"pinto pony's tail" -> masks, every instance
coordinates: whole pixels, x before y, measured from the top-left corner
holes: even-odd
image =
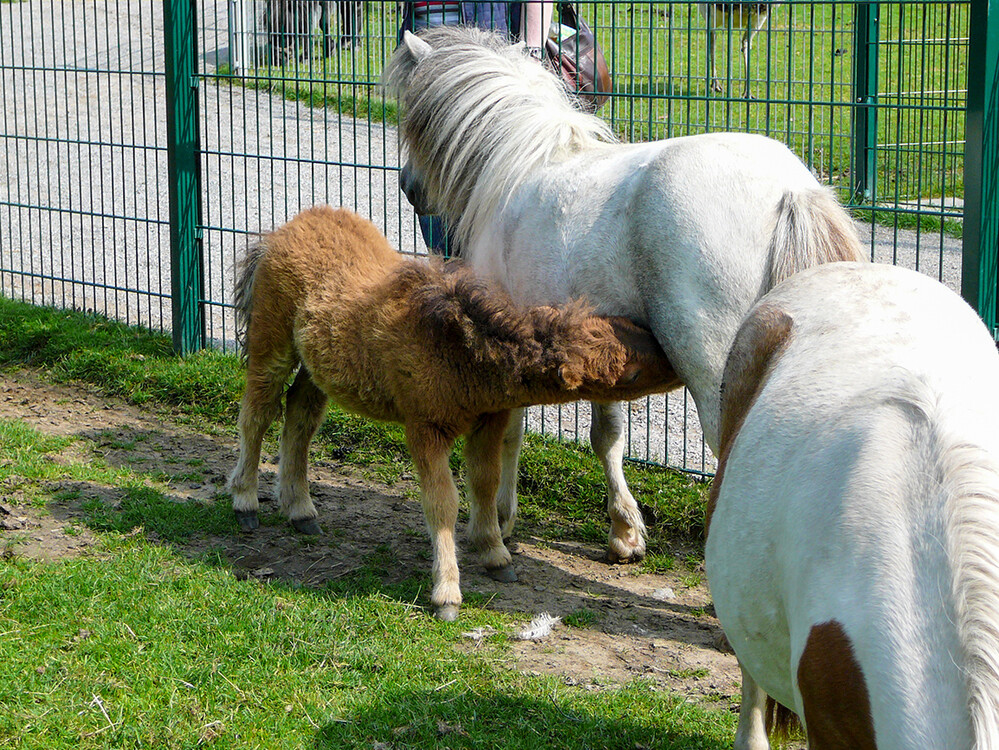
[[[956,622],[964,652],[964,670],[976,750],[999,750],[999,543],[996,538],[999,527],[999,463],[994,456],[976,446],[957,444],[945,453],[943,471],[948,491],[949,540],[950,557],[953,562],[953,591],[956,604]]]
[[[829,188],[819,187],[810,190],[785,193],[778,204],[775,224],[769,247],[769,265],[761,295],[798,271],[824,263],[835,261],[868,261],[852,219]]]
[[[233,297],[236,319],[236,337],[241,356],[245,360],[247,353],[247,344],[246,335],[249,325],[252,310],[254,281],[257,269],[267,250],[264,239],[249,248],[244,256],[237,264],[235,270],[235,285],[233,293]]]

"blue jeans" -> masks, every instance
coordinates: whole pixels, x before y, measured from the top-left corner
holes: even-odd
[[[439,255],[447,259],[459,256],[460,251],[451,231],[443,217],[431,215],[427,216],[418,215],[419,222],[422,234],[428,249],[431,253]]]

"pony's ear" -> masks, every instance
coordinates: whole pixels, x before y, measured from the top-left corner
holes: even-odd
[[[403,34],[403,42],[406,46],[416,61],[420,61],[432,52],[432,47],[426,42],[406,29]]]

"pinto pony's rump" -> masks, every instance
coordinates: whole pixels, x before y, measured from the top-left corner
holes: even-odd
[[[979,750],[999,748],[999,392],[999,356],[990,335],[970,307],[944,286],[918,273],[889,266],[843,263],[802,271],[775,288],[751,311],[736,338],[726,366],[722,399],[722,454],[713,489],[706,548],[707,571],[716,611],[743,670],[743,699],[735,745],[738,750],[765,749],[764,708],[767,695],[799,714],[812,748]]]
[[[495,501],[502,441],[511,408],[538,403],[556,403],[585,398],[604,400],[630,398],[675,387],[676,375],[651,333],[625,319],[597,317],[580,301],[557,307],[517,308],[502,289],[476,278],[470,270],[402,257],[371,223],[346,210],[318,207],[305,211],[252,247],[237,271],[235,304],[244,335],[247,383],[239,418],[240,456],[229,482],[236,516],[246,531],[257,527],[257,473],[262,435],[278,415],[286,381],[299,368],[288,394],[280,451],[278,493],[282,510],[300,532],[321,533],[306,477],[308,445],[323,418],[328,397],[358,415],[405,424],[407,442],[420,478],[422,501],[434,548],[434,588],[431,599],[441,617],[454,619],[461,599],[453,538],[459,499],[447,460],[455,439],[465,434],[471,519],[468,532],[486,567],[503,581],[515,578],[501,535]]]
[[[561,83],[523,52],[500,37],[475,29],[442,26],[417,36],[407,34],[384,70],[384,84],[402,105],[400,130],[408,155],[409,192],[421,206],[446,216],[457,232],[462,258],[482,275],[499,280],[519,304],[558,304],[581,296],[592,302],[599,313],[626,317],[651,329],[694,399],[706,441],[717,454],[719,447],[719,391],[726,353],[747,310],[776,283],[798,270],[829,261],[865,259],[850,216],[785,145],[754,134],[717,133],[632,144],[619,143],[606,122],[575,107]],[[625,419],[619,405],[596,405],[590,438],[608,476],[609,543],[611,560],[639,560],[645,553],[644,524],[621,468],[625,444]],[[516,507],[516,451],[505,455],[499,506],[511,529]],[[512,419],[511,430],[521,430],[522,420]],[[508,444],[517,445],[519,434],[511,435]]]

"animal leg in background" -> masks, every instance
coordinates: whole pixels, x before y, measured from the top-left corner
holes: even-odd
[[[634,562],[644,558],[646,550],[646,529],[641,513],[633,496],[628,488],[623,472],[623,460],[626,443],[624,414],[620,402],[602,404],[591,403],[591,444],[604,469],[608,484],[608,510],[611,520],[609,539],[608,559],[612,562]]]
[[[517,484],[519,457],[522,448],[525,425],[524,420],[525,408],[511,409],[508,425],[502,441],[500,482],[496,495],[497,514],[503,540],[511,536],[517,516]]]
[[[749,4],[750,8],[740,7],[744,4],[733,3],[729,4],[709,3],[699,5],[705,17],[708,28],[707,42],[710,71],[710,89],[718,93],[723,92],[724,88],[718,78],[716,70],[716,41],[715,36],[719,28],[725,28],[729,35],[734,27],[743,29],[740,44],[741,53],[744,64],[744,81],[743,98],[751,98],[749,82],[751,45],[754,37],[765,26],[769,13],[769,9],[758,4]],[[738,25],[736,25],[735,14],[738,14]]]
[[[770,747],[765,724],[766,702],[767,698],[766,694],[756,683],[748,672],[740,665],[742,678],[741,699],[741,705],[733,750],[769,750]]]
[[[316,519],[318,515],[309,493],[307,474],[309,443],[325,417],[328,398],[316,385],[303,365],[287,393],[285,421],[280,446],[278,495],[281,509],[297,531],[308,534],[321,534],[322,530]]]
[[[233,509],[242,530],[249,531],[258,527],[258,470],[262,439],[268,427],[280,415],[280,403],[284,384],[294,365],[287,353],[277,353],[270,350],[263,352],[250,352],[247,362],[246,389],[242,401],[239,418],[240,445],[238,462],[228,481],[228,488],[233,497]]]
[[[431,425],[416,425],[407,423],[405,431],[407,444],[419,476],[422,505],[430,533],[433,552],[432,574],[435,583],[431,596],[438,617],[445,621],[455,621],[462,600],[456,554],[455,536],[459,497],[449,465],[449,456],[454,440],[443,435]]]
[[[517,581],[517,576],[512,566],[510,553],[503,543],[497,512],[496,495],[500,481],[502,449],[510,412],[501,412],[484,415],[466,439],[464,454],[466,459],[467,491],[470,509],[468,536],[471,547],[481,553],[481,561],[491,578],[504,582]]]

